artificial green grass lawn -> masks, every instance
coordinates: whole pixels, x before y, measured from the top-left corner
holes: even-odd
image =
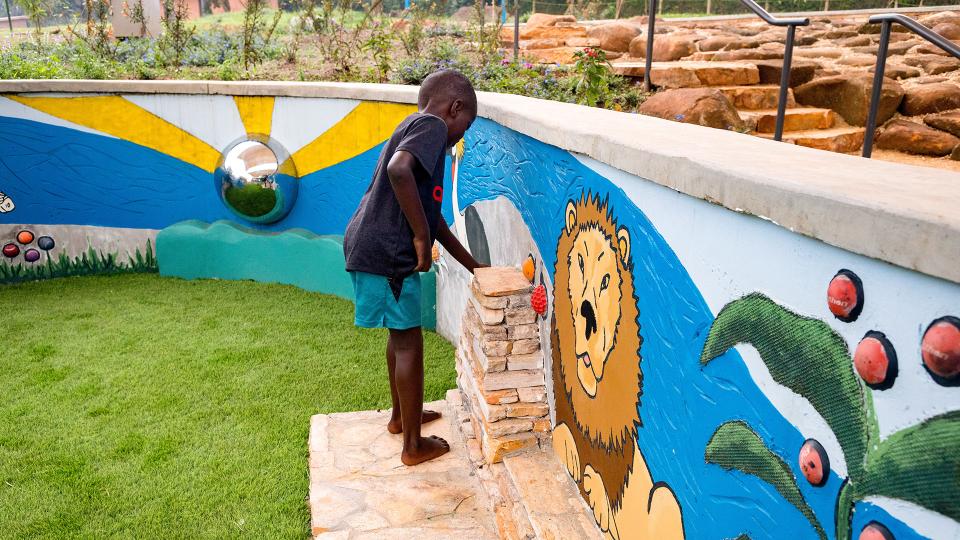
[[[101,538],[105,537],[210,538],[302,538],[308,535],[307,486],[307,442],[309,419],[312,414],[390,407],[389,389],[384,360],[385,331],[355,329],[351,302],[282,285],[217,281],[187,281],[144,275],[69,278],[0,287],[0,427],[0,537]],[[438,399],[456,383],[452,347],[435,333],[425,333],[425,399]]]

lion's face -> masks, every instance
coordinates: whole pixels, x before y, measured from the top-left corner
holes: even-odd
[[[569,200],[564,213],[564,226],[557,243],[552,326],[553,381],[558,403],[558,422],[565,400],[577,429],[597,444],[618,453],[635,439],[636,427],[640,425],[639,403],[642,386],[639,316],[630,261],[631,238],[627,228],[618,225],[608,205],[597,196],[591,197],[588,192],[578,200]]]
[[[622,279],[619,268],[617,248],[613,243],[613,239],[595,226],[580,230],[575,239],[567,259],[570,272],[569,296],[573,313],[574,339],[578,379],[583,390],[592,398],[596,395],[598,382],[603,378],[604,369],[614,345],[621,312],[620,308]]]

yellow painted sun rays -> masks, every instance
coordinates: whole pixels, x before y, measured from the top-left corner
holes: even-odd
[[[210,173],[215,169],[220,158],[220,151],[177,126],[119,96],[57,97],[33,97],[9,95],[9,99],[51,115],[158,151],[194,165]]]
[[[212,173],[220,161],[222,149],[216,148],[180,127],[118,95],[65,97],[39,97],[16,95],[6,95],[9,99],[64,120],[147,147],[194,165]],[[376,102],[361,102],[331,127],[294,153],[279,169],[292,172],[291,163],[295,166],[296,172],[300,177],[353,158],[385,141],[401,121],[416,110],[414,105]],[[272,136],[275,98],[270,96],[234,96],[234,102],[247,136]],[[302,118],[305,130],[310,128],[310,118]]]
[[[414,105],[376,102],[361,102],[342,119],[315,139],[294,153],[291,157],[301,177],[352,158],[376,146],[386,140],[406,116],[417,111]]]
[[[234,96],[234,100],[242,122],[248,135],[252,135],[256,134],[270,136],[272,127],[272,119],[274,108],[275,98],[270,96]]]

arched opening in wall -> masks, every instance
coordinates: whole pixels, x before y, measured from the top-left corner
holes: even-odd
[[[468,246],[475,259],[480,263],[490,265],[490,252],[484,225],[475,207],[471,205],[465,209],[465,220]]]

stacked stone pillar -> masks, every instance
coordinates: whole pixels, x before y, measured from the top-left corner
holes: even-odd
[[[469,413],[473,435],[477,440],[484,459],[488,463],[499,463],[504,456],[528,448],[534,448],[550,431],[549,408],[547,404],[544,371],[544,359],[537,316],[530,303],[532,286],[519,270],[512,268],[483,268],[477,270],[470,286],[470,292],[461,328],[461,339],[457,349],[458,386],[463,396],[463,402]]]

